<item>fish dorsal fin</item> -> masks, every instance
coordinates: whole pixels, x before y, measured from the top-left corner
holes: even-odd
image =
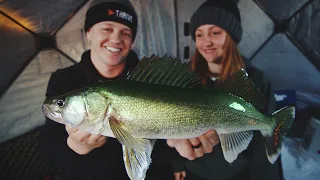
[[[239,154],[247,148],[253,136],[253,132],[251,131],[245,131],[241,132],[225,134],[219,134],[219,132],[217,132],[220,138],[221,146],[222,146],[223,154],[227,162],[231,163],[236,159],[237,159],[238,154]]]
[[[258,109],[262,109],[264,108],[266,103],[265,100],[264,96],[261,92],[249,78],[247,72],[243,69],[241,69],[226,80],[222,83],[220,84],[220,88],[221,88],[225,91],[234,95],[241,98],[252,105],[256,108]]]
[[[166,55],[162,57],[153,55],[148,58],[144,57],[137,66],[130,74],[128,77],[129,80],[147,83],[152,84],[156,84],[169,86],[184,87],[190,88],[200,83],[200,79],[195,72],[196,71],[191,70],[190,65],[183,63],[179,60]]]

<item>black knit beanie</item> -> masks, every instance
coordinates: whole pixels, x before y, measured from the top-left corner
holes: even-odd
[[[235,42],[238,43],[240,42],[242,34],[242,30],[240,14],[239,10],[235,1],[233,0],[208,0],[202,4],[196,11],[193,15],[190,22],[190,29],[193,41],[195,38],[195,33],[196,29],[202,25],[209,24],[217,25],[227,31]]]
[[[131,29],[133,36],[133,42],[134,40],[136,35],[137,29],[137,25],[138,21],[136,13],[132,5],[129,0],[96,0],[91,3],[91,5],[86,14],[86,16],[84,28],[85,32],[86,32],[94,25],[100,22],[105,21],[112,21],[120,23],[127,26]]]

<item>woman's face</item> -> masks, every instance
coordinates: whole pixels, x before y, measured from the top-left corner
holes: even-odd
[[[223,47],[225,43],[226,39],[227,32],[218,26],[207,24],[208,25],[203,25],[197,28],[195,32],[195,36],[196,48],[205,59],[208,63],[214,63],[221,64],[220,60],[224,52]]]

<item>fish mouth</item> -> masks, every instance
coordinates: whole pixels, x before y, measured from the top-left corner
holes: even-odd
[[[50,108],[46,105],[42,105],[42,111],[45,116],[50,119],[59,123],[64,124],[65,121],[64,120],[61,115],[61,113],[55,112],[50,110]]]

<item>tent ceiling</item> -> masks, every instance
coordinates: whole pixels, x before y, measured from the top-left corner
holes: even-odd
[[[320,71],[320,13],[320,0],[313,0],[312,2],[307,4],[289,21],[288,30],[289,37],[293,40],[293,42],[310,60]]]
[[[308,4],[310,0],[281,0],[255,0],[256,3],[259,4],[262,9],[264,9],[267,14],[275,21],[279,23],[287,20],[295,13],[303,6],[307,5],[307,2]]]
[[[52,33],[64,24],[77,9],[82,5],[85,0],[13,0],[7,1],[9,0],[4,0],[0,5],[0,9],[2,12],[19,21],[22,19],[31,23],[25,26],[36,33]]]
[[[0,2],[0,29],[1,37],[0,46],[5,47],[0,54],[0,72],[2,72],[0,76],[0,98],[14,80],[20,74],[23,69],[38,52],[46,46],[49,46],[55,42],[55,32],[59,30],[69,19],[86,1],[84,0],[35,0],[15,0],[5,1],[6,0]]]

